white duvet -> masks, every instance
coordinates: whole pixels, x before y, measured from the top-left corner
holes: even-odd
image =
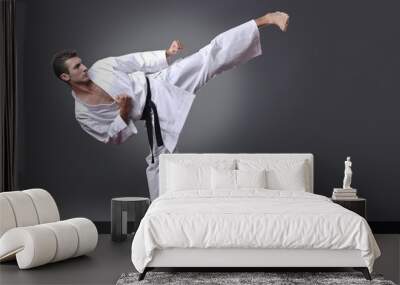
[[[304,192],[252,189],[242,189],[235,191],[183,191],[166,193],[154,201],[149,208],[136,233],[132,245],[132,261],[136,269],[141,273],[151,260],[155,249],[174,248],[264,248],[339,249],[359,249],[367,267],[372,272],[374,260],[380,256],[380,252],[369,226],[365,219],[354,213],[334,203],[324,196]]]

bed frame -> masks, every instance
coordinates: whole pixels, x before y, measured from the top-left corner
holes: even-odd
[[[139,280],[143,279],[148,271],[158,268],[228,268],[237,269],[237,271],[247,271],[244,269],[257,268],[327,268],[350,267],[362,272],[367,281],[372,279],[359,250],[340,250],[318,249],[268,249],[234,248],[218,249],[212,248],[208,249],[188,248],[170,248],[168,249],[159,249],[155,251],[152,261],[148,264],[143,273],[139,274]],[[206,159],[210,161],[221,159],[257,158],[280,159],[297,159],[306,161],[307,169],[307,180],[306,191],[313,193],[313,154],[307,154],[200,154],[175,153],[173,154],[161,154],[159,167],[160,195],[166,191],[165,187],[166,183],[166,169],[168,161]]]

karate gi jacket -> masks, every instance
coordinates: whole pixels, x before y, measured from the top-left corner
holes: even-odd
[[[142,114],[145,105],[147,85],[145,75],[149,78],[153,101],[157,107],[163,141],[166,148],[172,153],[176,146],[178,139],[195,96],[195,95],[164,80],[157,79],[157,72],[168,67],[165,50],[133,53],[117,57],[108,57],[95,62],[88,71],[89,78],[113,98],[124,93],[131,97],[133,105],[128,125],[120,116],[118,103],[90,105],[80,100],[72,90],[72,95],[75,100],[75,116],[82,129],[96,139],[104,143],[115,144],[121,144],[133,135],[138,133],[136,125]]]

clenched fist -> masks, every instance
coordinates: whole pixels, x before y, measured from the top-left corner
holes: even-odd
[[[122,94],[117,96],[116,95],[115,99],[120,109],[120,115],[125,122],[128,123],[129,116],[133,106],[132,103],[132,98],[129,96],[125,94]]]
[[[182,43],[178,40],[174,40],[171,44],[169,48],[166,50],[166,54],[167,56],[176,55],[183,47]]]

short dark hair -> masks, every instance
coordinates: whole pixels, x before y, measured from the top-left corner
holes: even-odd
[[[52,64],[55,75],[60,79],[60,74],[65,73],[69,74],[69,72],[67,67],[64,62],[71,58],[79,56],[75,50],[61,50],[54,54],[53,58],[52,59]]]

